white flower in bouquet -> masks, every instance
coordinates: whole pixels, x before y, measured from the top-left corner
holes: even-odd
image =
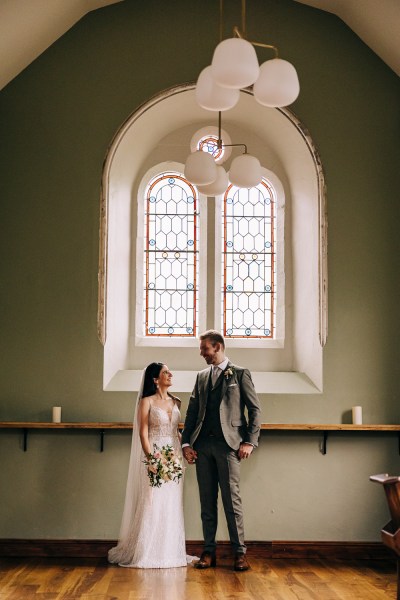
[[[143,462],[147,467],[147,471],[149,479],[149,483],[151,487],[161,487],[162,483],[173,481],[179,482],[183,474],[182,464],[178,459],[175,453],[174,448],[170,445],[163,446],[160,448],[155,444],[153,444],[153,453],[148,454],[146,458]]]

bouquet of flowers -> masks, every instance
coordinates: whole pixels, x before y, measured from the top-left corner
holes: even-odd
[[[159,448],[156,444],[152,444],[154,449],[152,453],[148,454],[146,458],[143,462],[147,466],[149,481],[151,487],[161,487],[162,483],[166,483],[170,481],[178,481],[182,478],[183,472],[182,464],[176,455],[174,449],[171,445],[166,445]]]

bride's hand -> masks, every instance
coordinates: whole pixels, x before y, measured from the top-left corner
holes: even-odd
[[[184,456],[184,457],[189,464],[194,464],[197,458],[197,452],[192,448],[189,446],[185,446],[182,451]]]

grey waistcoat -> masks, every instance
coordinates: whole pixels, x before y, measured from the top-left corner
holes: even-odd
[[[211,434],[218,438],[224,439],[220,419],[221,389],[223,378],[221,375],[216,382],[216,386],[212,389],[211,376],[209,379],[207,405],[205,415],[202,427],[200,433],[200,437],[208,436]]]

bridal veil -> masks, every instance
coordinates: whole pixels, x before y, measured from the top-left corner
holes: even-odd
[[[133,422],[131,449],[128,474],[123,515],[120,530],[118,543],[116,547],[111,548],[108,554],[108,558],[109,562],[114,563],[124,562],[129,551],[127,546],[132,535],[133,523],[139,500],[139,496],[141,488],[140,483],[140,479],[141,471],[144,467],[142,461],[142,450],[140,438],[139,425],[139,403],[143,393],[145,374],[144,369],[137,397]]]

